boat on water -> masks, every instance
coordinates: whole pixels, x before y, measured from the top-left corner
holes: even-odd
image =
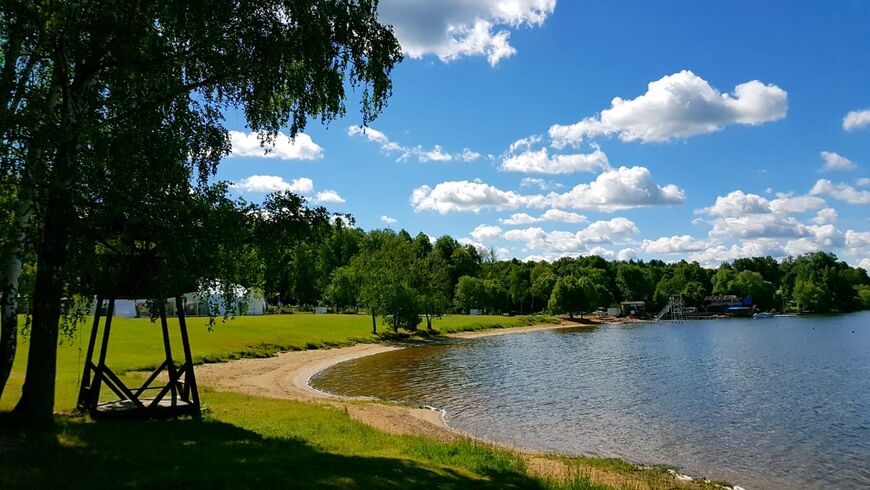
[[[754,313],[753,318],[756,319],[765,319],[772,318],[775,316],[774,315],[768,312],[756,312],[758,313]]]

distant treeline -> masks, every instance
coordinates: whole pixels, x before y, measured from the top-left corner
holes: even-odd
[[[695,262],[631,261],[608,261],[598,256],[562,258],[550,263],[542,261],[498,260],[493,252],[483,253],[446,235],[433,241],[423,232],[414,237],[405,231],[375,230],[367,232],[355,227],[350,216],[329,217],[324,210],[294,211],[293,216],[307,215],[308,231],[299,234],[299,226],[289,228],[279,209],[288,210],[286,203],[275,205],[280,196],[271,196],[258,233],[263,266],[263,290],[270,305],[329,305],[340,311],[362,307],[374,315],[381,315],[395,328],[416,329],[419,316],[427,320],[447,312],[467,312],[473,308],[493,313],[582,313],[627,301],[646,301],[649,310],[664,307],[672,295],[682,294],[684,305],[702,307],[706,295],[730,294],[752,298],[754,305],[763,310],[790,310],[828,312],[870,308],[870,279],[863,269],[851,267],[831,253],[816,252],[778,262],[770,257],[741,258],[711,270]]]
[[[198,283],[224,287],[230,296],[236,285],[262,290],[272,312],[295,306],[330,306],[339,311],[365,310],[374,319],[380,317],[394,328],[416,329],[419,323],[449,312],[529,313],[580,314],[627,301],[644,301],[651,314],[666,305],[671,295],[682,295],[684,306],[704,307],[704,296],[733,294],[741,298],[750,297],[758,309],[829,312],[870,308],[870,280],[865,270],[849,266],[830,253],[816,252],[778,262],[770,257],[741,258],[711,270],[695,262],[631,261],[608,261],[598,256],[562,258],[550,263],[541,261],[498,260],[493,252],[483,252],[446,235],[433,241],[423,232],[414,237],[405,231],[359,229],[350,215],[333,214],[321,207],[308,207],[301,197],[288,193],[270,194],[262,205],[230,201],[218,191],[192,220],[199,225],[182,241],[171,219],[156,232],[176,238],[163,247],[170,257],[187,256],[177,267],[199,271]],[[26,252],[20,294],[25,298],[32,293],[35,252],[31,249]],[[87,277],[95,262],[86,262],[78,269],[77,281]],[[94,261],[105,262],[106,247],[98,244]],[[0,215],[0,223],[10,218]],[[29,301],[19,303],[28,309]]]

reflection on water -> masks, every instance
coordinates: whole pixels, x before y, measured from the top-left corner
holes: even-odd
[[[810,317],[687,322],[681,325],[606,326],[593,330],[562,330],[498,336],[400,350],[342,363],[316,376],[311,382],[316,388],[342,394],[361,395],[446,409],[448,424],[473,434],[519,446],[563,453],[619,457],[636,462],[670,464],[690,473],[753,487],[776,488],[870,488],[870,312],[832,317]]]

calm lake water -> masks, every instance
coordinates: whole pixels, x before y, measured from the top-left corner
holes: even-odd
[[[749,488],[870,488],[870,311],[842,316],[705,321],[629,326],[605,326],[592,330],[561,330],[497,336],[405,349],[342,363],[314,377],[311,384],[321,390],[350,395],[364,395],[416,405],[427,405],[445,410],[447,423],[468,433],[523,447],[563,453],[616,457],[643,464],[670,464],[689,474],[728,481]]]

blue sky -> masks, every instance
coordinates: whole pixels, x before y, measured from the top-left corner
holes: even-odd
[[[221,164],[217,178],[235,183],[234,193],[259,202],[268,190],[292,189],[332,210],[352,213],[364,229],[388,227],[433,235],[449,234],[473,244],[497,250],[500,257],[537,258],[599,254],[606,258],[691,259],[709,265],[750,255],[788,256],[815,250],[831,250],[850,263],[870,267],[870,3],[861,1],[803,2],[654,2],[523,0],[381,0],[381,19],[394,26],[407,58],[394,72],[394,94],[383,114],[364,131],[356,126],[362,121],[351,99],[347,116],[324,127],[315,121],[296,141],[282,140],[267,158],[238,115],[228,113],[227,124],[234,132],[234,153]]]

